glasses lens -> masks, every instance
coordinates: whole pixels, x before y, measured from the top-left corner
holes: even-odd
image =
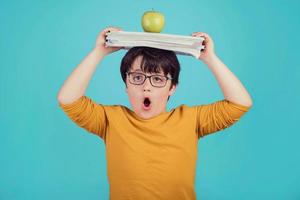
[[[167,82],[167,78],[166,77],[157,75],[158,76],[152,76],[151,78],[151,82],[153,85],[153,86],[157,87],[161,87],[165,86],[166,82]]]
[[[145,76],[143,74],[137,73],[131,73],[129,77],[131,82],[134,84],[140,84],[144,82]]]

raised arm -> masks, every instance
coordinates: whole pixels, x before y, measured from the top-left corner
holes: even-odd
[[[205,37],[204,44],[205,48],[198,59],[203,61],[207,65],[214,75],[218,82],[220,86],[223,93],[225,99],[231,102],[250,107],[253,103],[250,96],[245,88],[239,80],[229,69],[217,56],[214,51],[214,46],[213,41],[209,35],[205,33],[200,32],[196,32],[192,34],[192,36],[201,37]]]
[[[97,38],[95,47],[93,49],[82,61],[73,71],[70,76],[66,79],[57,96],[58,101],[63,104],[68,104],[73,102],[77,100],[84,95],[87,87],[96,69],[98,63],[107,55],[111,53],[120,49],[121,48],[115,47],[105,47],[105,33],[109,31],[115,31],[122,30],[119,28],[109,27],[100,32]]]

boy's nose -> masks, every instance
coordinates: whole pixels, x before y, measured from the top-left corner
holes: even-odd
[[[145,90],[149,90],[150,91],[152,87],[151,82],[150,84],[150,79],[148,78],[147,77],[143,85],[143,89]]]

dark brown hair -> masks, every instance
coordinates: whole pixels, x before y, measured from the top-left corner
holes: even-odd
[[[134,47],[128,50],[128,51],[122,59],[121,63],[120,72],[123,80],[126,85],[126,73],[131,69],[131,65],[138,56],[142,56],[141,66],[140,66],[142,71],[148,73],[158,73],[162,71],[166,77],[169,73],[172,78],[171,83],[171,87],[178,84],[180,69],[180,64],[175,53],[176,52],[156,48],[146,47]]]

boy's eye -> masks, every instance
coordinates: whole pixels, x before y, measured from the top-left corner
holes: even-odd
[[[161,77],[155,76],[154,75],[153,80],[156,82],[162,82],[163,80]]]
[[[133,78],[134,81],[139,81],[143,80],[143,76],[141,75],[134,75]]]

